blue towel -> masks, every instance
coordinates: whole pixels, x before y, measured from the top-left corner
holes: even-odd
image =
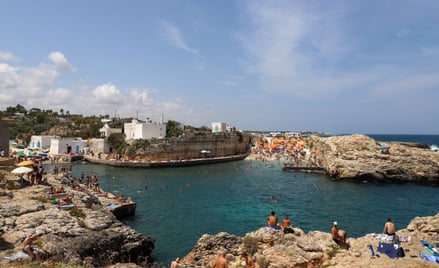
[[[428,261],[434,263],[439,263],[439,256],[434,256],[426,254],[422,252],[421,252],[419,256],[420,258]]]

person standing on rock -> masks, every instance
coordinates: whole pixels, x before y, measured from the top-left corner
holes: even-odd
[[[388,218],[387,221],[384,226],[383,233],[389,235],[395,235],[395,229],[394,224],[390,218]]]
[[[226,253],[222,251],[216,259],[213,265],[213,268],[228,268],[228,262],[226,258]]]

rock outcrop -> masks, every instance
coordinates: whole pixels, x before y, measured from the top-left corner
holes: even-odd
[[[308,141],[316,152],[318,157],[321,161],[327,174],[331,177],[338,180],[350,179],[362,181],[367,180],[394,182],[406,182],[433,185],[439,185],[439,152],[430,150],[428,146],[416,143],[402,142],[379,142],[365,135],[354,134],[347,136],[336,136],[324,138],[311,136]],[[382,146],[388,146],[388,149],[383,149]]]
[[[267,231],[265,227],[247,234],[243,238],[222,232],[216,235],[203,235],[198,241],[194,248],[182,261],[183,267],[212,267],[213,262],[221,251],[227,252],[226,258],[229,262],[229,267],[245,267],[240,257],[243,252],[250,253],[257,267],[273,268],[306,267],[414,267],[437,267],[437,264],[430,263],[418,257],[420,252],[426,252],[420,241],[421,239],[427,241],[434,241],[439,238],[439,213],[434,216],[414,218],[405,229],[397,231],[397,235],[401,236],[410,237],[411,241],[399,243],[405,252],[405,257],[393,259],[384,254],[372,256],[368,245],[372,245],[376,252],[377,246],[380,240],[376,238],[375,234],[371,234],[358,238],[348,238],[348,249],[340,249],[336,243],[331,239],[331,234],[318,231],[311,231],[306,234],[299,228],[294,228],[294,234],[285,234],[281,231]]]
[[[66,187],[66,191],[73,196],[74,209],[64,210],[46,202],[49,185],[34,185],[23,188],[6,192],[0,196],[0,224],[3,233],[0,238],[0,266],[8,261],[8,256],[13,259],[18,256],[27,256],[20,253],[23,246],[23,240],[34,233],[41,235],[34,243],[46,252],[46,258],[56,262],[67,263],[73,263],[93,267],[100,267],[118,263],[133,263],[144,264],[148,262],[149,256],[154,247],[154,238],[146,236],[123,224],[105,207],[98,197],[86,192],[73,190]],[[50,184],[56,188],[60,186],[60,181],[48,174]]]

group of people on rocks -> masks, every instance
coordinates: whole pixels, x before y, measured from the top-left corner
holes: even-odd
[[[287,214],[279,225],[279,217],[277,216],[273,210],[267,218],[267,229],[272,230],[282,231],[285,233],[294,233],[292,226],[291,220]],[[331,229],[331,235],[334,242],[340,246],[340,248],[347,248],[348,246],[346,242],[346,231],[338,229],[338,224],[335,220]],[[226,251],[222,250],[214,261],[211,267],[218,268],[228,268],[228,261],[226,255]],[[243,262],[242,265],[247,268],[254,268],[255,266],[254,261],[252,256],[246,252],[243,252],[240,256]],[[395,228],[394,224],[389,217],[386,222],[382,233],[391,236],[395,235]],[[176,268],[181,267],[181,260],[182,259],[178,258],[171,263],[171,268]]]
[[[41,164],[36,164],[36,163],[32,165],[32,171],[28,172],[27,175],[27,180],[25,179],[23,174],[20,174],[18,181],[20,183],[21,187],[24,187],[29,185],[42,184],[46,183],[46,179],[45,181],[44,176],[46,172],[44,168]]]

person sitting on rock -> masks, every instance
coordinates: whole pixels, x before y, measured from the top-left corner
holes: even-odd
[[[288,215],[286,215],[282,221],[281,224],[281,229],[282,229],[284,233],[294,233],[294,229],[293,231],[291,221]]]
[[[276,216],[274,211],[272,211],[270,216],[267,217],[267,224],[269,228],[277,229],[279,228],[278,223],[278,217]]]
[[[390,218],[388,218],[387,221],[384,226],[383,233],[389,235],[393,236],[394,234],[395,236],[395,228],[394,224]]]
[[[33,260],[40,261],[40,256],[37,250],[33,246],[33,242],[41,235],[39,234],[33,234],[35,235],[28,236],[23,242],[23,251],[33,258],[31,259]]]
[[[72,204],[73,200],[72,202],[72,197],[69,195],[66,196],[66,197],[60,200],[59,204],[61,205],[65,205]]]
[[[339,230],[338,228],[338,224],[335,220],[333,223],[333,226],[331,230],[332,238],[341,248],[345,248],[346,246],[346,232],[343,230]]]

